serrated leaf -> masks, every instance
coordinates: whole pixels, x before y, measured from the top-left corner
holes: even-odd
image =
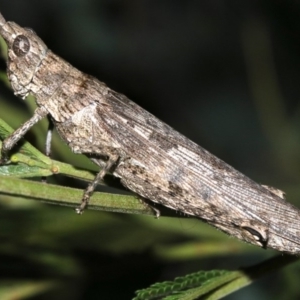
[[[153,284],[149,288],[137,291],[137,297],[134,298],[134,300],[166,299],[182,299],[177,297],[183,296],[180,292],[198,287],[196,291],[198,296],[198,297],[216,288],[216,286],[221,285],[229,281],[231,281],[240,274],[237,272],[222,270],[213,270],[209,271],[200,271],[195,273],[189,274],[183,277],[178,277],[173,281],[167,281]],[[166,298],[165,296],[170,297],[172,298]],[[187,294],[192,293],[191,292],[185,293]]]
[[[151,300],[155,299],[168,300],[191,300],[195,299],[210,300],[215,300],[223,298],[223,297],[252,283],[256,279],[261,277],[277,269],[279,269],[289,264],[298,260],[298,258],[294,256],[283,256],[279,255],[256,265],[237,271],[217,270],[205,271],[201,271],[177,278],[173,281],[168,281],[160,283],[156,283],[145,289],[136,291],[137,296],[132,300]],[[169,295],[160,291],[165,290],[168,285],[170,291]],[[178,289],[177,283],[181,283]],[[194,283],[196,286],[192,287]]]

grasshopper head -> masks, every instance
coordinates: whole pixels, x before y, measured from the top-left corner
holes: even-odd
[[[24,99],[30,91],[31,82],[34,75],[46,54],[47,52],[47,47],[41,39],[30,29],[21,27],[13,22],[6,22],[0,13],[0,34],[6,42],[8,47],[8,55],[7,70],[9,79],[12,87],[16,95],[20,96]]]

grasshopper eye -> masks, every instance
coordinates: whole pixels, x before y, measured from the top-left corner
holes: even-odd
[[[29,52],[30,48],[30,43],[28,38],[24,35],[18,35],[15,39],[12,46],[13,52],[14,52],[16,56],[20,57],[25,55]]]

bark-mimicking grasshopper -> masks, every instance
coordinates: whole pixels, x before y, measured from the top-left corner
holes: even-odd
[[[7,153],[34,124],[47,116],[51,119],[61,137],[75,153],[83,153],[102,168],[94,180],[86,189],[77,212],[82,213],[97,184],[108,171],[120,178],[123,185],[142,197],[189,215],[195,216],[231,235],[245,241],[265,248],[269,247],[292,254],[300,253],[300,217],[299,210],[287,202],[280,191],[256,183],[188,139],[131,101],[127,97],[112,90],[103,83],[92,77],[81,72],[49,50],[43,42],[32,30],[23,28],[12,22],[6,22],[0,13],[0,34],[5,40],[8,46],[8,54],[7,71],[14,93],[24,99],[29,94],[34,95],[38,106],[33,116],[10,136],[4,140],[1,153],[1,165],[7,162]]]

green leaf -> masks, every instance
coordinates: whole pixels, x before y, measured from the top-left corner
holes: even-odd
[[[45,292],[53,288],[58,285],[58,284],[52,281],[1,281],[0,286],[0,298],[3,300],[20,299],[24,299],[28,297],[32,297]]]
[[[187,275],[183,277],[178,277],[173,281],[167,281],[153,284],[149,288],[137,291],[137,297],[134,298],[134,300],[166,299],[171,300],[180,299],[184,298],[177,298],[183,295],[179,292],[186,290],[190,290],[185,294],[190,294],[192,291],[197,294],[197,298],[198,297],[214,289],[218,286],[227,282],[231,281],[239,276],[239,272],[233,272],[221,270],[213,270],[209,271],[201,271]],[[201,286],[201,289],[194,290],[193,288]],[[195,299],[194,297],[189,299]],[[168,297],[163,297],[168,295]]]
[[[201,271],[187,275],[183,277],[179,277],[172,281],[156,283],[145,289],[136,291],[137,296],[132,300],[150,300],[154,299],[173,300],[187,300],[198,299],[213,300],[220,299],[229,294],[250,284],[255,280],[277,269],[279,269],[299,259],[294,256],[277,256],[254,266],[238,271],[217,270],[205,271]]]
[[[83,190],[65,187],[33,181],[17,178],[4,176],[0,175],[0,194],[9,195],[19,197],[26,199],[37,200],[52,204],[76,207],[79,203],[83,193]],[[100,192],[95,192],[91,198],[90,201],[89,209],[108,211],[115,212],[147,214],[150,215],[154,215],[153,211],[150,207],[146,206],[133,195],[125,195]]]

